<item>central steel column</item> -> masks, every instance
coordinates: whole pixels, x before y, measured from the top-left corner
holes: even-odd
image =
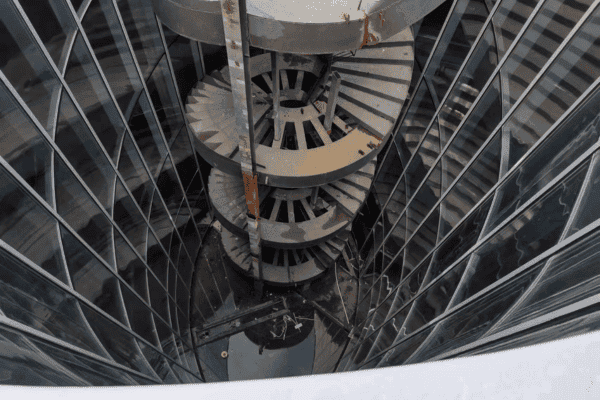
[[[253,268],[258,270],[259,278],[254,285],[258,295],[262,295],[263,277],[261,254],[261,243],[258,186],[258,176],[256,170],[254,131],[252,112],[252,97],[251,76],[249,66],[250,54],[248,36],[248,23],[246,5],[246,0],[220,0],[222,10],[225,38],[233,97],[235,118],[239,131],[239,148],[246,201],[248,209],[247,217]]]

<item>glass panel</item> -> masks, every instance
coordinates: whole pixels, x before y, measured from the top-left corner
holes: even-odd
[[[576,335],[581,335],[600,330],[600,313],[597,306],[590,309],[586,309],[584,316],[582,312],[568,315],[557,320],[556,319],[535,327],[524,332],[519,335],[512,335],[507,337],[502,340],[491,342],[461,354],[458,356],[481,354],[512,349],[550,341],[558,338],[563,339]],[[592,310],[597,312],[591,312]]]
[[[194,220],[190,217],[186,226],[185,231],[183,237],[183,241],[189,253],[192,260],[195,260],[200,249],[201,243],[201,239],[196,229]]]
[[[439,208],[437,208],[430,216],[427,220],[415,234],[408,244],[406,250],[404,268],[410,270],[417,266],[420,261],[432,250],[436,243],[437,233],[439,222]]]
[[[415,302],[414,307],[404,326],[406,329],[405,333],[408,335],[414,332],[437,317],[444,313],[462,277],[467,265],[466,261],[460,263],[443,276],[423,293]]]
[[[51,163],[50,158],[51,150],[33,124],[8,93],[4,85],[0,82],[0,154],[21,177],[48,203],[52,204],[51,196],[52,192],[50,178]]]
[[[119,160],[119,172],[140,208],[144,215],[148,215],[153,188],[153,185],[147,172],[143,164],[142,160],[135,147],[131,138],[126,133],[123,143]]]
[[[84,315],[100,341],[113,359],[120,364],[140,372],[146,373],[147,369],[147,365],[142,358],[143,357],[136,345],[136,339],[127,331],[84,304],[81,305]],[[125,303],[128,303],[126,298]]]
[[[115,175],[114,170],[84,122],[67,94],[63,91],[61,98],[55,141],[68,160],[106,210],[110,213],[112,189]]]
[[[167,268],[168,258],[165,254],[161,247],[152,233],[148,233],[148,252],[147,257],[148,265],[152,271],[156,276],[161,283],[166,287],[167,277]]]
[[[95,386],[137,385],[136,381],[131,378],[128,374],[121,370],[105,365],[81,355],[53,346],[37,340],[33,339],[37,346],[54,359],[73,371],[77,375],[82,377]]]
[[[125,37],[112,3],[110,0],[93,0],[90,5],[82,22],[83,27],[93,50],[118,104],[126,118],[130,115],[134,102],[143,88],[136,70],[132,55],[129,51]]]
[[[407,188],[409,197],[413,196],[425,177],[427,173],[431,168],[439,155],[440,151],[439,142],[439,130],[436,119],[416,155],[410,163],[406,172],[406,177],[408,184]]]
[[[430,334],[434,326],[430,326],[422,331],[390,349],[386,354],[378,366],[379,367],[393,366],[402,364],[413,354]]]
[[[127,243],[123,239],[119,233],[115,231],[115,247],[118,271],[119,276],[145,300],[150,305],[147,283],[146,272],[146,268],[144,264]]]
[[[131,43],[141,70],[143,79],[146,80],[158,61],[164,50],[152,6],[152,4],[143,0],[118,0],[117,3]]]
[[[131,328],[139,335],[154,345],[158,345],[158,342],[151,313],[148,307],[137,297],[133,293],[128,287],[121,283],[121,289]]]
[[[137,103],[134,108],[131,116],[129,120],[129,126],[136,142],[150,170],[151,174],[155,177],[162,162],[167,155],[167,151],[158,127],[155,121],[146,96],[143,93],[139,98]]]
[[[600,9],[597,9],[574,37],[520,105],[506,125],[510,131],[513,139],[511,142],[509,168],[528,150],[581,95],[600,75],[600,43],[597,39],[597,33],[600,29]]]
[[[545,263],[541,262],[518,277],[510,280],[465,306],[457,312],[440,322],[440,326],[435,335],[414,361],[417,362],[426,360],[451,350],[475,341],[483,335],[525,291],[534,280]]]
[[[529,85],[582,16],[592,2],[588,0],[573,2],[567,2],[559,0],[546,1],[517,45],[501,69],[501,73],[508,78],[508,92],[510,96],[510,106],[512,106]]]
[[[65,73],[65,79],[79,104],[110,157],[115,160],[118,153],[118,146],[125,129],[123,121],[110,97],[106,87],[80,33],[78,33]]]
[[[166,321],[170,320],[168,309],[168,300],[166,290],[150,272],[148,275],[148,282],[150,294],[151,307],[155,311]],[[158,320],[156,323],[158,328]]]
[[[185,190],[190,190],[190,184],[198,169],[194,155],[193,149],[190,144],[187,128],[183,126],[172,144],[170,149],[173,157],[173,163],[174,163],[182,183]],[[201,190],[201,184],[197,184],[196,190]]]
[[[127,193],[120,181],[117,181],[116,188],[114,209],[113,218],[114,220],[136,249],[141,256],[145,259],[146,253],[146,245],[147,225],[132,199]]]
[[[392,192],[399,178],[403,171],[403,165],[396,146],[391,140],[387,154],[380,167],[379,175],[374,183],[374,190],[373,190],[380,207],[384,207],[383,206]],[[406,201],[404,196],[397,198],[396,202],[404,205]],[[396,190],[401,190],[404,195],[404,187],[400,187]],[[395,218],[389,217],[391,221],[398,217],[396,214]],[[400,185],[404,185],[403,181]]]
[[[169,52],[174,72],[183,104],[186,104],[186,99],[188,94],[200,78],[197,74],[196,67],[192,51],[192,46],[197,46],[199,43],[179,35],[176,40],[171,44],[169,46]],[[166,36],[169,31],[170,30],[163,25],[163,29]]]
[[[431,79],[435,93],[434,94],[440,102],[448,90],[459,69],[471,48],[485,21],[488,15],[487,7],[484,0],[472,0],[459,2],[449,20],[428,68],[425,72],[427,79]]]
[[[33,262],[63,282],[67,282],[66,272],[61,260],[56,220],[45,210],[34,201],[25,191],[15,184],[8,173],[0,166],[0,239],[28,258]]]
[[[560,252],[556,258],[550,262],[548,268],[528,297],[502,326],[506,328],[518,325],[526,320],[531,320],[600,293],[600,270],[600,234],[596,231],[594,234]]]
[[[401,126],[399,131],[395,136],[397,145],[400,146],[399,140],[404,139],[411,154],[414,154],[420,141],[436,110],[425,81],[422,81],[415,93],[414,98]]]
[[[114,265],[112,246],[112,226],[106,217],[85,191],[82,186],[59,158],[55,158],[55,169],[56,191],[57,209],[62,218],[110,265]]]
[[[478,239],[487,215],[492,199],[490,198],[463,222],[437,250],[433,259],[428,275],[428,282],[434,279],[474,245]]]
[[[441,237],[445,236],[492,188],[498,180],[499,174],[501,152],[500,135],[496,135],[477,159],[449,192],[443,202],[442,221],[442,228]],[[482,225],[485,220],[485,216],[481,222]]]
[[[45,278],[32,271],[29,267],[2,250],[0,254],[0,302],[4,314],[8,317],[27,326],[104,357],[104,353],[99,347],[96,342],[85,328],[85,324],[77,307],[77,303],[74,297],[56,286]]]
[[[520,206],[526,202],[587,150],[599,139],[600,135],[598,109],[600,105],[600,91],[596,91],[590,99],[582,104],[581,109],[574,113],[520,165],[517,169],[506,181],[499,190],[500,201],[498,211],[491,216],[488,230],[492,229]]]
[[[410,237],[435,205],[440,197],[441,180],[441,166],[439,162],[433,170],[425,183],[412,200],[408,208],[408,225],[407,236]]]
[[[467,62],[467,63],[446,101],[442,107],[439,116],[442,133],[441,140],[442,138],[441,146],[444,147],[452,135],[456,130],[480,93],[485,84],[497,65],[497,61],[496,48],[492,29],[489,25],[479,43]]]
[[[153,349],[149,346],[140,341],[139,343],[143,353],[146,358],[151,366],[157,374],[162,381],[166,384],[174,384],[179,383],[170,368],[163,355]]]
[[[183,196],[176,171],[173,166],[169,157],[167,157],[162,170],[157,180],[157,186],[163,198],[167,208],[174,220],[175,218],[179,207],[183,200]]]
[[[527,0],[510,0],[501,2],[496,12],[492,18],[492,22],[495,27],[495,33],[498,49],[498,57],[501,59],[512,43],[536,5],[536,2],[531,2]]]
[[[11,329],[0,324],[0,363],[3,367],[2,374],[2,385],[23,385],[25,384],[35,386],[71,386],[90,385],[90,383],[81,378],[74,375],[67,375],[64,370],[57,368],[57,363],[45,354],[29,341],[24,333],[10,330]]]
[[[117,278],[90,252],[85,247],[85,246],[65,229],[61,227],[61,233],[65,254],[73,288],[91,302],[107,313],[117,320],[124,322],[124,316],[121,307],[121,297],[119,293]]]
[[[385,248],[387,252],[391,255],[397,254],[404,245],[406,233],[406,218],[403,214],[400,220],[394,228],[391,233],[388,237],[385,244]],[[402,254],[399,258],[402,259]],[[400,259],[400,265],[402,262]]]
[[[47,130],[51,132],[54,112],[53,108],[58,100],[60,83],[46,58],[35,42],[31,33],[12,4],[7,4],[0,15],[0,36],[2,40],[2,50],[0,54],[0,68],[4,74],[39,121]]]
[[[597,220],[600,216],[599,212],[600,208],[598,203],[600,199],[600,163],[599,152],[596,152],[596,158],[592,166],[591,175],[589,183],[583,190],[585,190],[581,196],[582,200],[574,220],[573,225],[569,233],[569,236]]]
[[[56,65],[59,65],[61,60],[66,56],[67,50],[67,36],[72,37],[71,35],[76,29],[75,23],[72,19],[69,8],[61,1],[52,0],[48,1],[20,0],[19,2],[44,45]]]
[[[147,82],[148,91],[158,118],[161,124],[165,139],[169,145],[179,132],[184,124],[184,122],[174,85],[173,84],[167,62],[167,58],[164,54],[160,61],[153,71],[151,76]]]
[[[461,129],[453,140],[444,156],[444,175],[443,179],[444,187],[444,191],[449,187],[496,127],[502,118],[502,111],[500,97],[500,91],[499,80],[496,76],[496,78],[486,91]]]
[[[477,261],[474,265],[474,273],[470,277],[466,285],[466,290],[459,299],[466,299],[515,270],[557,243],[572,210],[573,205],[583,181],[588,164],[586,163],[576,170],[563,182],[558,185],[520,215],[507,226],[501,230],[476,252],[475,256]]]

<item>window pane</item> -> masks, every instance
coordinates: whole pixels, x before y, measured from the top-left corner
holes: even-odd
[[[136,70],[132,55],[129,51],[126,40],[111,0],[93,0],[90,5],[82,22],[83,27],[93,50],[118,104],[126,118],[130,115],[134,101],[139,95],[143,88]]]
[[[71,344],[104,357],[104,352],[86,329],[75,298],[43,277],[34,272],[20,261],[1,250],[0,255],[0,302],[3,312],[7,317]]]
[[[111,197],[114,178],[114,170],[107,159],[66,93],[63,91],[60,107],[55,141],[65,156],[100,202],[109,213],[111,208]]]
[[[126,133],[123,143],[119,160],[119,171],[129,189],[144,215],[148,215],[153,188],[153,185],[148,174],[136,149],[131,138]]]
[[[149,168],[151,173],[154,177],[157,175],[158,169],[167,154],[167,151],[158,127],[155,121],[146,96],[143,93],[139,98],[137,103],[134,108],[129,121],[129,126],[136,142]]]
[[[9,174],[0,167],[0,238],[33,262],[57,278],[66,283],[67,281],[65,268],[61,260],[56,220],[11,179]]]
[[[2,50],[0,54],[0,68],[5,75],[42,125],[50,132],[52,128],[52,117],[54,113],[53,109],[58,99],[60,84],[50,65],[35,42],[32,35],[14,7],[9,3],[0,14],[0,37],[2,37]]]
[[[117,181],[115,197],[114,213],[113,216],[114,220],[136,249],[141,256],[145,259],[146,253],[146,247],[147,225],[139,211],[136,207],[134,202],[124,188],[120,181]]]
[[[0,154],[21,176],[36,192],[50,204],[52,205],[50,181],[50,155],[52,151],[34,125],[17,105],[11,95],[9,95],[4,85],[0,83]]]
[[[117,278],[88,251],[85,246],[65,229],[61,227],[61,234],[68,267],[74,289],[95,305],[119,321],[124,322],[123,313],[120,307],[121,302],[121,298],[118,292],[118,287]]]
[[[125,129],[124,124],[112,100],[80,33],[78,33],[65,73],[65,79],[79,104],[110,157],[116,162],[119,144]]]
[[[66,166],[59,158],[55,158],[55,170],[57,209],[62,218],[110,265],[114,265],[112,245],[112,226],[106,217],[90,197]]]

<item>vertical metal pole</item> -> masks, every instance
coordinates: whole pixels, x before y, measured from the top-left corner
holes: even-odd
[[[252,91],[249,61],[250,56],[248,34],[248,24],[245,0],[220,0],[222,12],[225,37],[236,121],[239,128],[239,146],[242,174],[244,182],[246,201],[248,209],[247,217],[253,268],[258,271],[259,278],[256,282],[255,288],[258,295],[262,295],[262,284],[263,276],[260,246],[261,246],[258,186],[258,176],[256,172],[256,158],[254,145],[254,128],[252,112]]]
[[[280,118],[280,64],[279,54],[276,52],[272,52],[271,55],[272,66],[273,80],[273,105],[274,127],[274,141],[281,141],[282,133]]]
[[[341,85],[341,77],[338,72],[334,72],[331,74],[332,80],[329,92],[329,96],[325,116],[324,127],[327,132],[331,133],[333,119],[336,106],[338,100],[338,96]]]

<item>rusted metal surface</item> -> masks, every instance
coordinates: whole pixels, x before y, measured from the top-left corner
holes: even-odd
[[[340,2],[329,0],[309,3],[314,8],[315,3],[322,4],[329,12],[313,12],[307,3],[282,1],[268,3],[263,0],[248,1],[249,39],[251,45],[273,51],[301,54],[322,54],[357,49],[362,46],[384,41],[415,23],[443,3],[443,0],[388,0],[366,1],[359,7],[348,2]],[[218,2],[201,0],[153,0],[154,10],[164,24],[176,32],[189,38],[210,44],[225,45],[225,37],[223,33],[223,20]]]

